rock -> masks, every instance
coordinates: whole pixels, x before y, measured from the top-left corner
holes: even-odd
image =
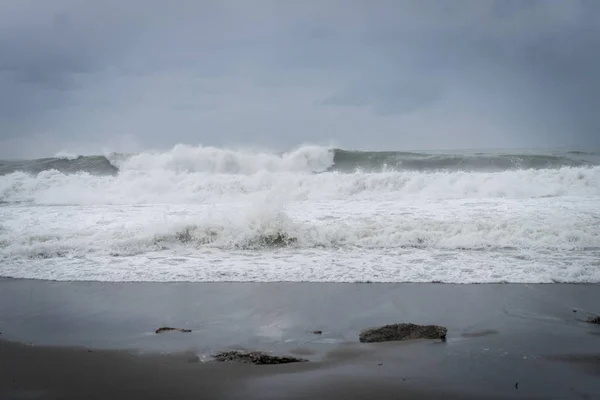
[[[218,353],[214,357],[215,360],[221,362],[236,362],[260,365],[283,364],[301,362],[307,362],[307,360],[286,356],[281,357],[277,356],[273,356],[260,352],[250,352],[230,351]]]
[[[378,328],[369,329],[361,332],[359,338],[361,342],[377,342],[394,341],[418,339],[440,339],[445,340],[447,332],[447,328],[435,325],[418,325],[410,323],[404,323],[400,324],[396,324],[388,325]]]
[[[590,317],[587,321],[588,323],[595,324],[600,324],[600,316],[596,316],[594,317]]]
[[[174,331],[178,331],[186,333],[188,333],[192,331],[188,329],[175,328],[169,327],[160,327],[162,328],[158,328],[155,332],[157,334],[165,332]]]
[[[283,232],[278,232],[276,233],[266,234],[260,238],[260,241],[263,246],[272,247],[285,247],[296,243],[298,239],[287,234]]]

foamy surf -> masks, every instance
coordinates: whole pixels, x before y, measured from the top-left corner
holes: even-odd
[[[16,172],[0,177],[0,201],[7,203],[24,203],[56,205],[84,205],[170,203],[179,204],[246,200],[250,201],[252,196],[267,193],[284,197],[289,201],[322,200],[389,200],[483,198],[526,198],[564,196],[600,196],[600,167],[567,168],[558,169],[505,171],[492,173],[387,171],[378,173],[364,172],[346,173],[332,172],[317,174],[290,171],[276,172],[263,171],[248,175],[242,174],[220,174],[201,172],[179,172],[161,169],[149,171],[127,170],[113,176],[95,176],[88,173],[65,174],[55,170],[43,171],[34,175],[21,172]]]
[[[115,173],[67,172],[52,168],[35,173],[16,170],[0,177],[0,276],[63,280],[135,281],[354,281],[479,283],[486,282],[600,282],[600,167],[594,165],[471,171],[465,170],[407,170],[381,165],[378,171],[363,168],[342,170],[335,168],[341,153],[320,147],[306,147],[286,153],[237,152],[233,150],[180,146],[168,152],[116,156],[109,162]],[[92,159],[65,157],[63,161],[89,163]],[[402,157],[423,157],[414,153],[393,153]],[[95,161],[109,160],[100,155]]]

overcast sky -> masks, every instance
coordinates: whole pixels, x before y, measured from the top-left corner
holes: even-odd
[[[600,147],[600,0],[569,0],[431,0],[263,0],[126,0],[85,1],[81,0],[3,0],[0,5],[0,157],[37,157],[63,150],[85,153],[167,148],[179,143],[285,150],[306,143],[365,149],[421,149],[523,147]]]

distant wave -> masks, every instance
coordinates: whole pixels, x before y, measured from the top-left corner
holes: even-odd
[[[118,168],[111,163],[105,156],[96,155],[94,156],[74,156],[70,157],[64,156],[31,160],[0,160],[0,175],[6,175],[18,171],[33,174],[38,174],[41,172],[55,170],[67,174],[72,174],[80,172],[86,172],[95,175],[114,175],[118,173]]]
[[[600,155],[600,151],[595,151],[597,152],[591,151],[568,151],[567,154],[582,155],[598,156]]]
[[[176,145],[173,149],[163,152],[146,152],[134,154],[124,154],[114,153],[107,155],[81,156],[63,152],[54,157],[34,160],[0,161],[0,175],[6,175],[17,171],[33,174],[53,170],[66,174],[83,172],[95,175],[113,175],[127,171],[152,171],[199,172],[221,174],[253,174],[261,172],[283,172],[316,173],[335,171],[349,173],[355,172],[414,171],[426,172],[439,171],[494,172],[514,170],[543,169],[556,169],[566,167],[587,167],[600,165],[600,152],[571,151],[555,153],[512,154],[508,153],[426,153],[390,151],[356,151],[314,146],[305,146],[289,152],[281,153],[258,152],[209,147],[196,147],[184,145]]]
[[[384,168],[399,171],[477,171],[486,172],[533,169],[546,169],[597,165],[599,163],[578,158],[574,158],[567,155],[529,154],[495,154],[487,153],[459,154],[438,154],[399,152],[373,152],[338,150],[334,154],[334,169],[345,171],[360,169],[372,171]],[[581,155],[581,153],[572,153]]]

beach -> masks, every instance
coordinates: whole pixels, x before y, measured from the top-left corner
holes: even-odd
[[[473,0],[198,1],[21,1],[0,1],[0,396],[0,400],[164,399],[185,400],[600,399],[600,43],[600,0],[542,1]]]
[[[109,398],[303,399],[430,398],[600,398],[600,326],[585,322],[597,309],[600,299],[598,284],[495,284],[477,285],[417,284],[252,283],[132,283],[66,282],[4,279],[0,281],[0,399]],[[363,329],[401,322],[442,325],[448,328],[447,339],[380,343],[359,343],[358,336]],[[275,355],[291,355],[309,360],[304,363],[280,365],[250,365],[210,361],[213,354],[230,349],[261,351]],[[188,333],[176,332],[154,333],[162,325],[192,330]]]

